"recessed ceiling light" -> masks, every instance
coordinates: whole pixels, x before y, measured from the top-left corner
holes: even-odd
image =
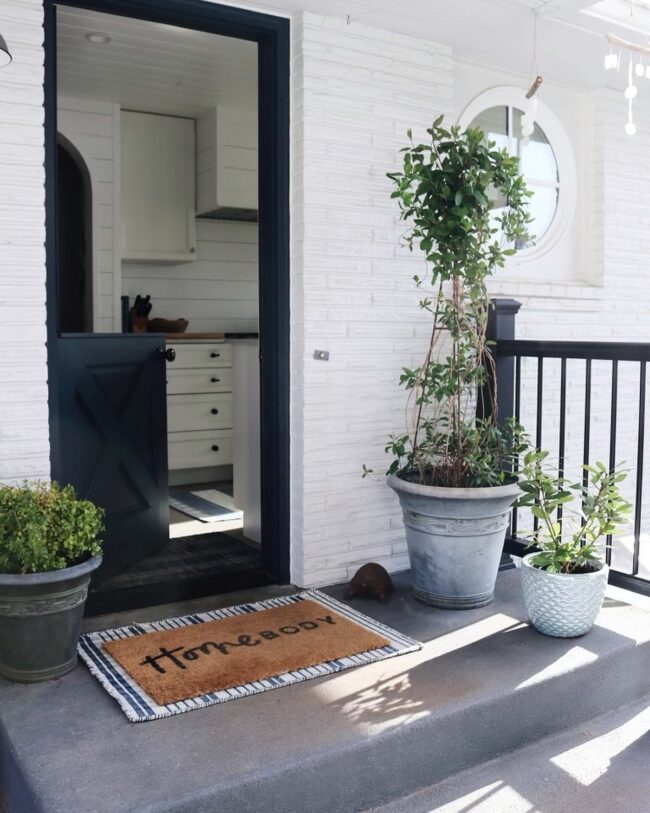
[[[106,34],[99,32],[91,32],[85,35],[85,39],[90,42],[96,44],[105,44],[111,42],[111,37]]]

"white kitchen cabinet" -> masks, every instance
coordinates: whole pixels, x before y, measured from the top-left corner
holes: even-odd
[[[261,543],[261,457],[260,416],[259,349],[258,340],[245,339],[232,342],[233,417],[232,434],[232,454],[235,461],[233,486],[235,503],[244,513],[244,534],[247,538]]]
[[[199,470],[217,466],[232,465],[233,461],[232,428],[233,424],[232,403],[232,349],[230,345],[221,341],[202,341],[180,340],[176,342],[168,341],[168,345],[174,349],[176,354],[175,360],[167,364],[167,401],[168,455],[170,471],[196,469],[196,482],[206,478]]]
[[[196,259],[195,211],[195,122],[191,119],[128,111],[121,111],[122,219],[122,259],[126,261],[149,262],[177,264]]]
[[[257,113],[253,111],[243,111],[220,106],[202,115],[197,121],[197,211],[199,215],[223,216],[226,212],[234,210],[249,212],[252,220],[258,208],[258,134]]]

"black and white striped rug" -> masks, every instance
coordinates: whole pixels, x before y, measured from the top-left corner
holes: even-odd
[[[419,650],[420,643],[364,615],[319,591],[307,591],[298,594],[196,614],[148,623],[135,624],[124,627],[89,633],[82,636],[79,643],[79,654],[90,670],[109,694],[116,700],[130,721],[137,722],[158,719],[286,686],[296,683],[333,674],[347,669]],[[299,602],[307,599],[320,603],[324,609],[333,610],[362,627],[387,639],[388,644],[378,649],[322,663],[265,679],[165,705],[157,705],[115,660],[103,648],[103,643],[157,631],[162,631],[260,611]]]

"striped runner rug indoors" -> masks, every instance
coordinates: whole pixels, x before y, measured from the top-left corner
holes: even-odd
[[[362,614],[318,591],[308,592],[181,617],[85,634],[80,638],[79,653],[91,672],[118,703],[130,721],[137,722],[157,719],[309,680],[421,649],[420,643]]]

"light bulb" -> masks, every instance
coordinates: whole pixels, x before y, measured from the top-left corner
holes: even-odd
[[[533,134],[534,128],[534,122],[529,122],[522,125],[521,133],[524,139],[529,138]]]
[[[625,133],[630,136],[635,135],[637,130],[636,126],[633,121],[628,121],[625,126]]]
[[[625,98],[629,100],[636,98],[638,91],[638,87],[633,84],[629,84],[625,90]]]
[[[605,56],[604,61],[604,66],[606,70],[610,70],[618,68],[618,59],[617,55],[613,53],[610,53]]]
[[[635,73],[637,77],[643,77],[645,74],[645,69],[643,64],[640,60],[635,66]]]

